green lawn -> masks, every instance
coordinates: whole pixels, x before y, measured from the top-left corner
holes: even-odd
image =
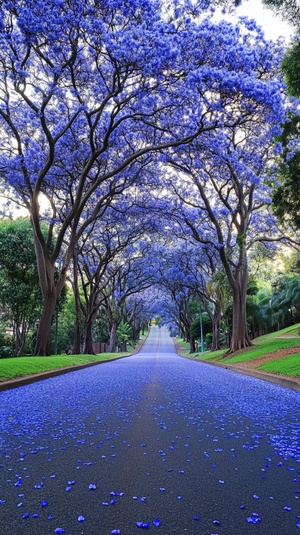
[[[299,346],[299,353],[300,351],[300,339],[288,339],[290,338],[282,339],[274,339],[270,338],[253,342],[254,346],[239,352],[235,354],[227,357],[223,360],[227,363],[232,364],[254,359],[265,355],[268,353],[272,353],[281,349],[290,348],[297,346]]]
[[[253,346],[244,350],[239,351],[232,355],[226,356],[226,350],[221,350],[213,352],[197,353],[189,356],[188,349],[184,347],[182,340],[177,340],[182,349],[179,353],[183,356],[187,356],[193,359],[218,362],[226,364],[237,364],[263,356],[277,351],[281,349],[290,348],[299,346],[299,353],[271,361],[257,368],[259,369],[291,376],[300,376],[300,336],[298,336],[298,330],[300,323],[291,327],[261,336],[253,341]]]
[[[300,323],[292,326],[279,330],[275,332],[269,333],[261,336],[256,339],[257,341],[265,339],[268,339],[280,336],[293,336],[297,337],[298,335],[298,328],[300,327]],[[300,341],[300,336],[299,339]]]
[[[292,376],[300,376],[300,349],[299,353],[266,363],[257,369],[267,371],[275,373]]]
[[[0,382],[18,377],[34,374],[45,371],[71,366],[83,365],[84,364],[96,362],[101,362],[128,355],[132,353],[128,352],[118,353],[107,353],[96,355],[89,355],[85,354],[75,355],[53,355],[45,357],[25,356],[24,357],[0,359]]]

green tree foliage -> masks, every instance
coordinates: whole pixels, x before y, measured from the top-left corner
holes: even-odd
[[[41,311],[41,295],[39,286],[32,232],[29,220],[23,218],[15,220],[4,220],[0,221],[0,303],[2,318],[6,323],[6,331],[11,332],[12,336],[12,352],[13,356],[22,355],[24,350],[28,333],[33,329]]]
[[[300,116],[294,115],[290,117],[290,121],[285,123],[282,134],[279,139],[283,149],[278,164],[279,185],[275,182],[274,186],[273,201],[273,211],[281,223],[288,223],[300,228],[300,151],[294,149],[300,141]],[[300,50],[300,42],[299,44],[299,52]],[[300,83],[299,85],[299,93],[300,91]]]
[[[128,323],[121,321],[117,330],[117,343],[122,346],[122,348],[125,352],[127,349],[127,344],[132,338],[132,331],[131,327]]]
[[[209,316],[205,311],[203,314],[202,312],[202,321],[203,335],[204,339],[206,338],[207,334],[212,333],[212,324],[211,320]],[[199,339],[200,341],[200,316],[198,315],[193,321],[191,325],[190,332],[191,336],[194,340]]]
[[[300,41],[298,38],[291,47],[286,52],[282,62],[282,68],[287,86],[288,91],[292,96],[299,97],[300,95]]]
[[[300,6],[298,0],[262,0],[262,3],[267,7],[271,9],[276,13],[282,18],[287,21],[294,26],[298,26],[300,22]]]
[[[72,348],[74,336],[74,329],[76,317],[75,304],[75,298],[73,292],[66,284],[57,302],[56,309],[53,318],[51,330],[51,353],[58,354],[70,352]]]
[[[103,343],[109,343],[110,338],[109,323],[105,308],[101,306],[98,311],[98,315],[94,323],[93,328],[93,340],[99,341]]]

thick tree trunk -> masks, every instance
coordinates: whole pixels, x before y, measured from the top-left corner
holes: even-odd
[[[239,262],[236,269],[235,283],[232,285],[233,297],[233,307],[232,330],[230,346],[230,354],[241,349],[251,346],[251,341],[248,332],[246,316],[246,300],[248,284],[248,271],[246,249],[243,243],[240,248],[240,255]]]
[[[50,337],[52,320],[58,298],[65,284],[67,269],[67,265],[62,266],[57,282],[55,280],[55,262],[50,258],[49,253],[41,233],[38,220],[38,208],[35,207],[32,214],[32,223],[34,234],[35,249],[40,285],[43,297],[43,308],[39,323],[35,348],[34,355],[38,355],[42,356],[50,354]]]
[[[246,316],[246,296],[244,288],[239,287],[233,294],[233,314],[232,333],[230,347],[230,353],[234,353],[234,352],[247,347],[251,345],[251,341],[248,334]]]
[[[117,326],[117,322],[114,321],[112,324],[110,334],[109,352],[114,353],[116,352],[116,338]]]
[[[189,352],[190,354],[195,353],[196,349],[195,344],[195,340],[191,338],[190,339],[189,344],[190,342],[190,348]]]
[[[39,324],[37,335],[36,344],[34,354],[36,355],[45,356],[50,354],[50,333],[53,315],[55,311],[57,299],[55,291],[49,292],[44,298],[44,302],[42,314],[40,319]]]
[[[91,317],[89,316],[86,321],[85,331],[85,335],[84,350],[83,349],[84,354],[95,354],[93,347],[92,330],[92,326],[93,324],[91,320]]]

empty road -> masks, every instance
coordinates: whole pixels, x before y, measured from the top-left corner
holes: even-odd
[[[300,398],[297,392],[230,371],[181,358],[175,354],[172,340],[165,328],[153,327],[141,352],[134,356],[52,378],[0,393],[0,533],[7,535],[43,535],[63,533],[67,535],[137,535],[143,530],[163,535],[294,535],[300,532],[300,447],[299,442]]]

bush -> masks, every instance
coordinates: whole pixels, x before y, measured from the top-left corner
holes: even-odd
[[[0,333],[0,358],[9,358],[13,356],[13,339],[11,335],[6,333]]]

